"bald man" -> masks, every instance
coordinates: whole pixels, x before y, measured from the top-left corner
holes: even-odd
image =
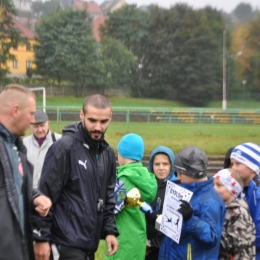
[[[25,135],[26,131],[30,124],[34,122],[34,114],[36,107],[35,97],[33,93],[25,87],[18,85],[8,85],[0,95],[0,206],[0,260],[29,260],[34,259],[32,235],[32,229],[31,218],[33,211],[37,212],[42,216],[46,216],[51,206],[51,201],[36,190],[32,190],[32,178],[33,166],[27,161],[26,154],[26,150],[20,137]]]
[[[114,191],[116,180],[116,162],[114,153],[112,149],[105,140],[104,136],[112,117],[111,105],[108,98],[100,94],[94,94],[86,97],[80,115],[81,121],[66,126],[63,130],[63,136],[50,147],[46,155],[39,184],[39,190],[51,198],[54,206],[47,218],[35,217],[34,225],[35,253],[36,260],[49,260],[51,255],[50,244],[53,252],[59,253],[62,260],[93,260],[101,238],[106,240],[108,250],[107,254],[112,255],[116,253],[118,247],[118,243],[116,239],[118,232],[116,227],[114,211],[115,204]]]

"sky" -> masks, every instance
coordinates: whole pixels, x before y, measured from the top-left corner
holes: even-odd
[[[235,9],[237,5],[241,3],[241,2],[248,3],[252,6],[253,9],[257,8],[260,9],[260,0],[126,0],[124,1],[128,4],[137,4],[137,6],[147,5],[152,4],[157,4],[157,5],[165,8],[169,8],[177,3],[185,3],[192,7],[196,9],[206,7],[204,6],[209,5],[220,10],[222,10],[228,13],[229,13]],[[100,4],[105,0],[96,0],[96,3]]]

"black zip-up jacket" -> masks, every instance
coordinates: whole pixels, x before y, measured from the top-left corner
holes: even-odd
[[[103,139],[98,142],[92,140],[83,128],[82,123],[78,122],[67,126],[63,130],[63,136],[50,147],[46,155],[39,186],[40,191],[52,200],[53,206],[46,218],[34,216],[34,239],[37,241],[49,241],[56,244],[61,245],[78,248],[93,253],[97,250],[99,239],[104,238],[109,234],[117,236],[118,234],[115,223],[114,208],[115,204],[114,193],[114,188],[116,180],[116,162],[114,153],[112,149]],[[105,202],[105,208],[103,212],[98,212],[97,207],[97,203],[100,198]]]
[[[12,169],[5,145],[0,133],[0,206],[1,204],[0,213],[0,260],[34,260],[31,216],[33,208],[33,199],[41,194],[36,190],[32,190],[32,184],[33,166],[27,161],[26,154],[26,150],[20,138],[15,139],[21,161],[24,175],[23,178],[23,184],[22,188],[24,208],[24,235],[22,232],[20,225],[20,217],[19,212],[18,199],[13,176]]]

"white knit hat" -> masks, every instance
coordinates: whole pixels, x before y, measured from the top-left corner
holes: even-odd
[[[232,152],[230,157],[232,160],[232,158],[244,164],[254,171],[258,176],[260,172],[260,148],[257,144],[251,143],[245,143],[235,147]]]

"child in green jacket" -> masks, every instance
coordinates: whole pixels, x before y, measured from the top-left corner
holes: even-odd
[[[142,260],[145,258],[146,244],[146,225],[145,214],[140,210],[140,206],[136,205],[128,205],[127,200],[124,198],[138,188],[141,196],[140,201],[149,203],[153,201],[156,195],[157,188],[157,184],[155,176],[149,172],[147,168],[142,165],[141,161],[144,154],[144,144],[143,140],[139,135],[133,134],[126,134],[120,141],[118,145],[118,161],[119,165],[117,168],[117,182],[115,190],[116,204],[115,210],[116,216],[116,224],[120,235],[117,238],[119,245],[118,252],[114,255],[109,257],[105,255],[105,259],[122,260]]]

